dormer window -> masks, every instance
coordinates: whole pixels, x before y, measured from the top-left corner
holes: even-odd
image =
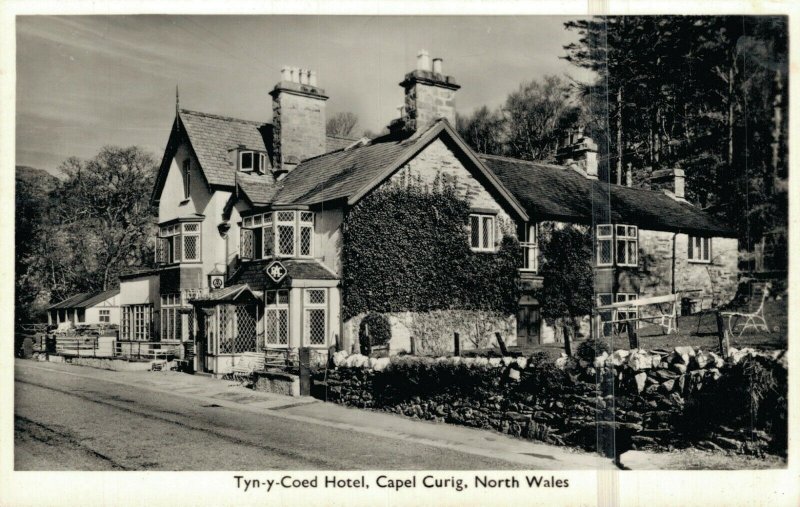
[[[266,153],[249,150],[239,152],[239,170],[243,172],[252,172],[263,173],[268,168]]]

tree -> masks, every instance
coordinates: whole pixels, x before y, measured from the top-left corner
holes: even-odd
[[[329,118],[326,123],[326,134],[330,136],[343,137],[350,137],[358,123],[358,116],[350,112],[340,112]]]
[[[485,105],[476,110],[469,116],[456,115],[456,128],[460,136],[474,149],[480,153],[495,155],[501,155],[504,150],[504,145],[503,132],[505,127],[503,118],[499,111],[490,111]]]
[[[571,99],[570,87],[564,79],[558,76],[546,76],[540,81],[533,80],[520,85],[519,89],[508,96],[503,110],[506,132],[505,155],[526,160],[553,161],[558,146],[559,139],[567,128],[573,127],[580,117],[580,109]]]
[[[542,316],[551,325],[561,325],[564,331],[565,353],[572,355],[571,340],[577,337],[581,317],[591,314],[593,295],[592,239],[587,226],[569,226],[562,228],[555,228],[542,234],[542,265],[543,285],[539,292],[539,299],[546,302],[542,307]]]
[[[683,168],[687,178],[687,199],[703,207],[708,207],[738,228],[741,245],[749,248],[768,231],[785,226],[788,216],[782,211],[785,189],[780,183],[786,158],[786,104],[782,94],[787,85],[787,18],[764,16],[615,16],[569,21],[564,27],[579,32],[578,42],[565,46],[565,60],[595,72],[598,79],[580,86],[588,114],[590,135],[598,141],[601,178],[623,184],[626,173],[635,182],[647,187],[650,171],[663,168]]]

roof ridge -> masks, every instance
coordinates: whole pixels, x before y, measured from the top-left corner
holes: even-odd
[[[196,115],[226,121],[231,121],[261,126],[264,125],[271,125],[270,123],[248,120],[221,115],[197,111],[190,110],[181,108],[178,113],[187,113],[192,115]]]
[[[549,162],[531,161],[510,157],[505,156],[488,154],[482,153],[477,153],[478,157],[483,158],[489,158],[508,161],[511,162],[516,162],[523,163],[528,165],[532,165],[543,166],[556,169],[567,169],[568,167],[556,164],[548,163]]]

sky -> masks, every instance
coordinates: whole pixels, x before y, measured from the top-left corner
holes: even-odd
[[[397,107],[403,103],[403,90],[398,84],[413,67],[420,48],[443,60],[444,72],[455,77],[462,87],[456,94],[456,110],[464,115],[483,105],[495,108],[522,83],[549,74],[567,75],[578,80],[588,80],[590,75],[559,58],[565,54],[562,46],[577,39],[578,34],[562,29],[567,18],[547,16],[425,16],[22,16],[17,19],[16,163],[53,171],[68,157],[91,158],[105,145],[137,145],[151,152],[159,161],[165,147],[175,111],[175,87],[179,87],[181,108],[258,121],[271,122],[271,97],[267,94],[279,80],[281,66],[297,66],[317,71],[318,85],[327,91],[327,115],[348,111],[359,115],[359,129],[380,130],[398,115]]]

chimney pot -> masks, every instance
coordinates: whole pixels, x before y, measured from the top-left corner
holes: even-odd
[[[418,52],[417,59],[417,70],[426,71],[430,71],[431,69],[430,64],[430,60],[429,55],[427,51],[423,49]]]
[[[442,58],[434,58],[433,61],[433,72],[437,74],[441,74],[443,73],[442,69],[442,65],[443,61]]]
[[[291,72],[289,68],[290,67],[284,66],[281,70],[281,81],[291,81]]]
[[[307,85],[308,83],[308,71],[305,69],[300,68],[300,84],[304,84]]]
[[[309,82],[308,84],[315,87],[317,86],[317,78],[316,71],[309,71],[309,79],[308,77]]]

